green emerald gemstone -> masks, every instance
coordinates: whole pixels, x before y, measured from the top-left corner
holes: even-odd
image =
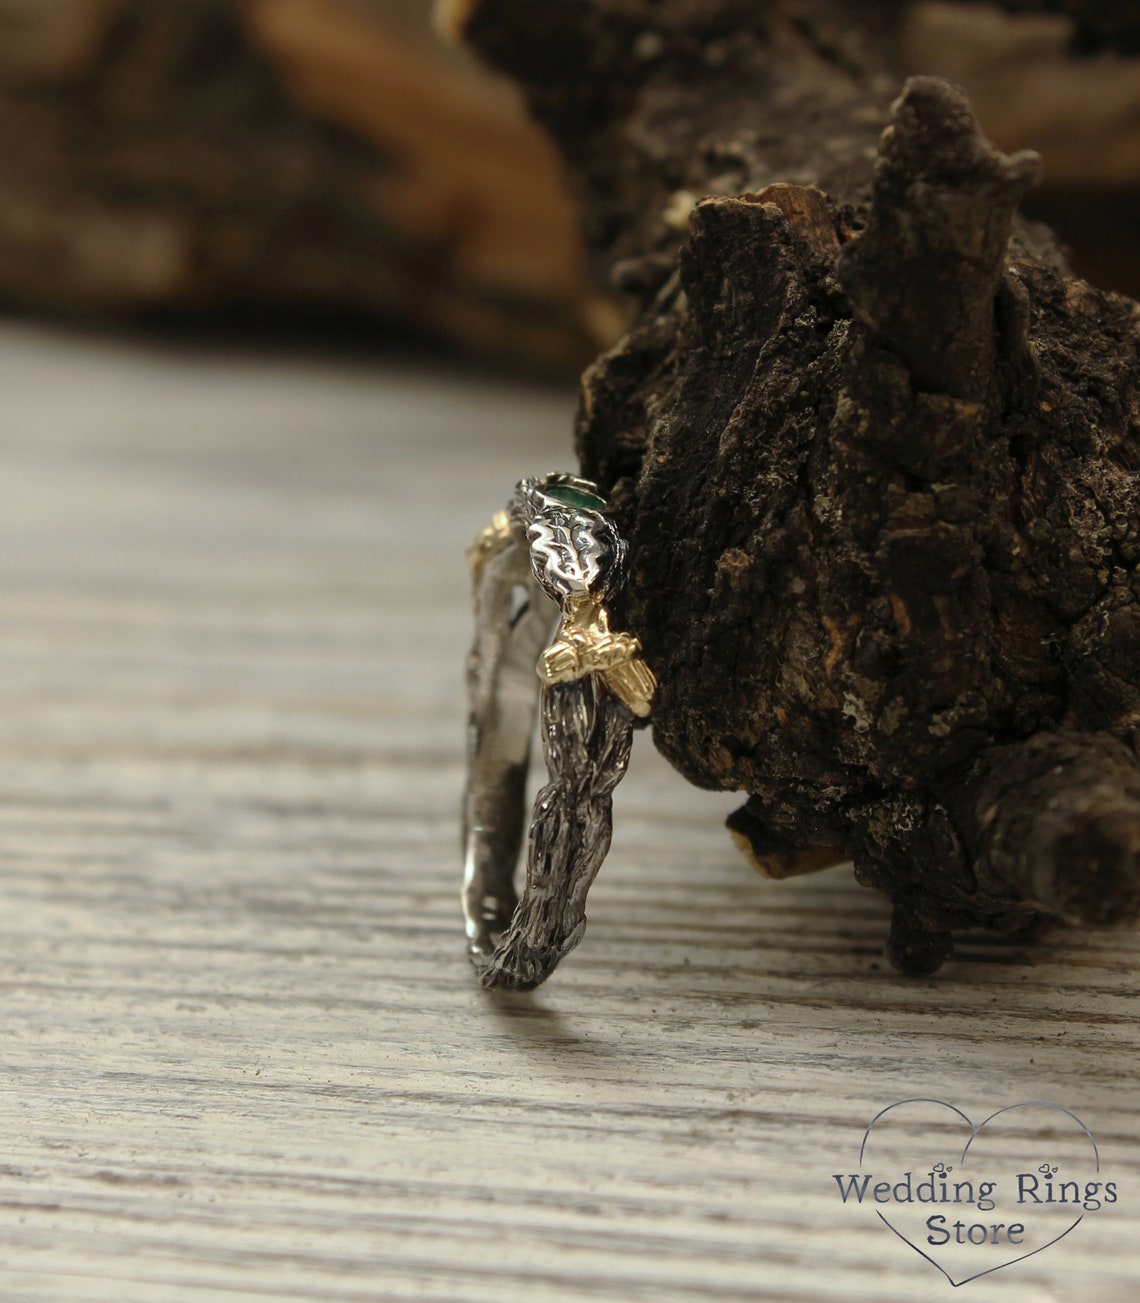
[[[547,496],[566,505],[593,511],[600,511],[605,509],[607,505],[604,499],[592,493],[570,485],[543,486],[543,493]]]

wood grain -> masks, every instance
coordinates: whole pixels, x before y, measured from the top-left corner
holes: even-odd
[[[901,980],[881,962],[887,910],[843,871],[766,883],[742,865],[719,821],[735,800],[690,790],[655,757],[644,735],[619,798],[614,851],[593,893],[586,941],[539,994],[491,999],[476,988],[462,951],[457,899],[463,655],[469,629],[462,547],[520,476],[567,463],[568,398],[402,365],[361,366],[101,343],[5,327],[0,335],[0,800],[0,999],[0,1298],[22,1300],[867,1300],[945,1299],[950,1287],[907,1247],[840,1205],[830,1173],[852,1170],[863,1129],[877,1109],[909,1095],[939,1094],[974,1115],[1034,1097],[1080,1112],[1122,1187],[1122,1200],[1050,1251],[972,1287],[987,1300],[1121,1300],[1134,1296],[1140,1130],[1135,1107],[1137,939],[1062,933],[1034,952],[977,940],[935,980]]]

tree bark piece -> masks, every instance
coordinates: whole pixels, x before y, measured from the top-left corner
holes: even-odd
[[[662,686],[653,726],[658,748],[695,784],[750,793],[733,826],[761,861],[777,852],[790,865],[847,848],[861,878],[895,902],[890,954],[899,967],[929,973],[951,952],[953,931],[973,925],[1021,932],[1041,913],[1095,925],[1140,916],[1140,769],[1132,739],[1140,719],[1140,592],[1134,574],[1140,538],[1140,307],[1074,279],[1052,234],[1016,214],[1040,167],[1035,155],[1005,156],[985,139],[962,92],[938,78],[912,78],[897,101],[900,6],[888,3],[600,0],[532,6],[520,0],[479,0],[461,13],[468,40],[498,67],[516,76],[574,168],[598,272],[610,269],[640,310],[632,331],[586,372],[577,434],[583,468],[616,502],[636,560],[618,618],[640,637]],[[1041,757],[1053,756],[1066,781],[1052,787]],[[1069,5],[1090,31],[1104,11]]]

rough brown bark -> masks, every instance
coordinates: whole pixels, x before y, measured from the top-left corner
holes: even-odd
[[[586,372],[578,430],[582,466],[613,497],[637,559],[618,619],[639,634],[662,685],[653,727],[658,748],[695,784],[750,793],[731,826],[761,860],[788,866],[849,850],[861,878],[894,901],[891,958],[909,971],[933,971],[951,949],[953,930],[973,925],[1020,931],[1041,914],[1090,925],[1134,921],[1140,913],[1140,580],[1140,306],[1076,280],[1050,232],[1020,219],[1017,207],[1039,174],[1035,155],[1004,156],[984,138],[962,93],[942,80],[917,77],[897,96],[900,4],[846,0],[547,0],[474,0],[453,15],[477,50],[517,79],[574,168],[598,274],[610,272],[639,308],[633,331]],[[1128,42],[1132,9],[1072,2],[1083,32]]]

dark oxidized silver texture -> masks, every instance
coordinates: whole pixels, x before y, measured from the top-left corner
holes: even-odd
[[[468,780],[464,804],[465,871],[462,895],[469,952],[484,987],[528,990],[540,984],[584,935],[586,895],[610,848],[613,791],[627,769],[635,714],[647,716],[656,682],[640,657],[640,644],[628,634],[611,633],[604,603],[623,583],[627,548],[610,519],[596,486],[565,474],[520,482],[510,506],[475,543],[469,553],[475,578],[476,636],[469,660]],[[514,889],[514,873],[524,835],[526,782],[538,676],[541,680],[541,737],[550,779],[537,796],[526,836],[526,880],[520,902]]]

